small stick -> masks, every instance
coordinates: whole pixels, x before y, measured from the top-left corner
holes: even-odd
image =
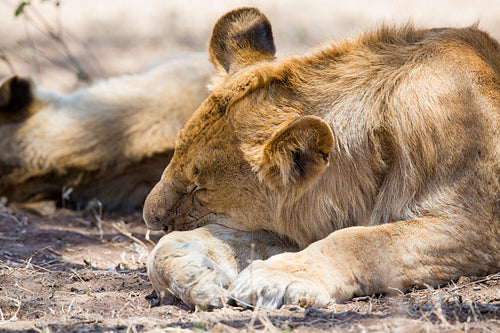
[[[254,260],[255,244],[256,243],[252,243],[251,245],[250,260],[249,264],[251,265],[252,264]],[[253,306],[256,306],[256,297],[255,293],[252,293],[251,296],[251,301]],[[253,271],[251,266],[250,268],[250,277],[251,285],[253,288]]]
[[[145,239],[155,247],[156,245],[156,243],[151,240],[150,237],[150,231],[152,230],[148,229],[145,235]]]
[[[51,246],[49,245],[39,250],[31,255],[27,258],[23,260],[21,259],[24,263],[29,262],[33,257]],[[21,266],[14,268],[12,271],[1,279],[0,278],[0,283],[1,285],[4,281],[18,270],[22,268],[22,266]]]
[[[113,227],[119,232],[125,236],[129,238],[135,242],[139,244],[145,249],[147,249],[148,248],[146,244],[134,236],[127,230],[125,228],[123,225],[123,222],[119,223],[113,223]]]
[[[89,297],[94,298],[95,298],[95,294],[94,296],[89,286],[88,285],[78,273],[77,271],[72,269],[71,272],[80,279],[80,280],[85,286],[87,288]]]

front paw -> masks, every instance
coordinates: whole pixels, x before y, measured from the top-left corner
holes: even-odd
[[[190,306],[219,307],[226,303],[227,293],[227,288],[230,283],[235,277],[236,273],[229,269],[222,267],[200,249],[198,243],[175,239],[162,239],[151,253],[148,260],[148,274],[155,290],[160,294],[169,292]]]
[[[231,297],[240,305],[245,306],[251,306],[260,303],[262,307],[268,309],[275,309],[280,307],[285,304],[296,304],[305,307],[323,307],[327,305],[331,302],[331,298],[329,290],[324,286],[322,281],[315,276],[313,271],[308,273],[305,266],[306,271],[294,271],[285,266],[277,264],[274,257],[267,261],[256,261],[239,274],[231,285],[230,290]]]

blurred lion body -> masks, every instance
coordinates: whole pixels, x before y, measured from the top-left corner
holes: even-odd
[[[419,30],[409,25],[397,28],[383,27],[350,40],[330,45],[305,56],[275,60],[271,28],[267,18],[255,9],[245,8],[227,13],[215,26],[209,48],[211,59],[219,73],[211,94],[180,132],[172,161],[147,199],[144,212],[146,223],[153,229],[178,230],[163,238],[150,256],[148,269],[154,288],[161,292],[171,291],[187,303],[220,306],[230,297],[243,304],[252,302],[252,295],[261,296],[265,307],[275,308],[287,302],[323,306],[334,300],[343,301],[354,296],[403,290],[412,286],[437,285],[465,275],[478,275],[498,272],[500,268],[500,49],[498,43],[475,27]],[[283,245],[281,252],[302,249],[296,253],[262,254],[247,268],[249,238],[255,239],[258,254],[264,249]],[[268,233],[277,235],[277,241],[263,241]],[[221,251],[224,255],[211,255],[211,244]],[[234,232],[249,232],[249,237],[235,237]]]
[[[48,199],[59,200],[65,190],[72,189],[67,201],[84,205],[89,200],[98,199],[106,209],[134,209],[142,206],[145,197],[160,176],[165,164],[169,162],[173,152],[175,138],[178,131],[209,92],[206,86],[212,74],[212,70],[204,54],[186,53],[167,57],[143,72],[138,74],[120,76],[102,81],[68,95],[62,95],[40,91],[30,79],[15,76],[4,81],[0,93],[0,152],[0,196],[5,196],[12,204]]]

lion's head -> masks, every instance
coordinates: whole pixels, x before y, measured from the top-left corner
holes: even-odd
[[[266,229],[285,234],[290,234],[275,222],[280,219],[280,207],[299,199],[317,181],[328,166],[329,153],[333,148],[334,137],[328,125],[317,116],[308,115],[308,106],[303,103],[294,83],[301,80],[296,77],[293,65],[286,61],[276,61],[274,57],[275,49],[270,22],[262,13],[252,8],[242,8],[228,13],[218,21],[214,28],[209,47],[210,58],[219,73],[214,83],[213,92],[198,109],[178,135],[174,156],[159,182],[149,195],[145,203],[144,218],[150,229],[189,230],[207,223],[221,223],[233,228],[244,230]]]

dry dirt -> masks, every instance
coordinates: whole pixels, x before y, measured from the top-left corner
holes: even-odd
[[[155,233],[146,241],[146,229],[139,214],[103,214],[102,219],[102,238],[98,226],[99,214],[58,209],[51,218],[11,211],[1,207],[0,212],[0,331],[67,332],[126,332],[147,331],[156,332],[205,331],[239,332],[243,331],[296,332],[325,331],[372,332],[388,331],[403,332],[467,331],[478,332],[500,332],[500,274],[472,279],[462,279],[453,284],[436,289],[415,290],[404,294],[360,298],[322,310],[291,307],[274,311],[256,311],[230,307],[209,311],[190,309],[171,297],[160,303],[152,291],[144,265],[148,252],[162,234]],[[245,5],[257,6],[267,14],[272,22],[279,55],[303,51],[325,40],[343,38],[380,22],[405,22],[409,19],[421,26],[465,26],[479,21],[481,27],[500,40],[500,1],[479,0],[475,1],[451,0],[422,1],[410,0],[305,1],[301,0],[278,1],[180,0],[105,0],[64,0],[56,10],[56,0],[31,0],[34,12],[26,8],[27,16],[13,17],[19,0],[0,0],[0,79],[13,73],[29,73],[47,90],[71,91],[81,84],[77,79],[78,72],[62,44],[54,40],[52,33],[62,37],[71,55],[93,79],[138,71],[165,53],[181,51],[201,51],[205,49],[211,28],[218,17],[228,10]]]
[[[207,311],[191,309],[172,297],[166,297],[161,304],[149,284],[144,264],[148,253],[162,233],[154,233],[146,240],[146,228],[139,213],[122,215],[106,214],[101,217],[97,214],[58,209],[52,217],[42,217],[26,213],[13,212],[3,207],[0,216],[0,331],[61,332],[146,332],[209,331],[220,332],[266,331],[271,332],[348,331],[352,332],[393,331],[411,332],[448,331],[500,332],[500,274],[478,278],[463,278],[455,283],[436,289],[424,289],[396,295],[358,298],[346,303],[333,305],[326,309],[306,309],[294,307],[271,311],[255,311],[232,307]],[[102,238],[98,226],[97,220],[101,220]]]

